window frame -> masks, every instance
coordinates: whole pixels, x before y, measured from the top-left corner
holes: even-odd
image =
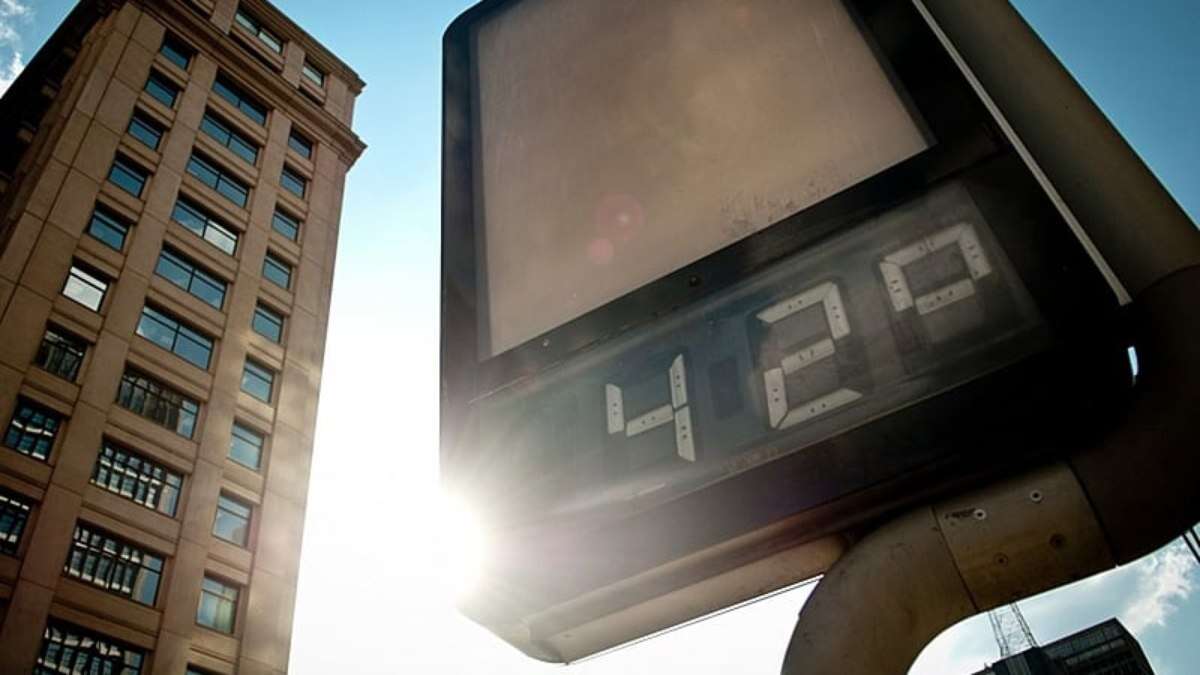
[[[223,634],[234,635],[238,626],[238,616],[242,587],[237,584],[206,574],[203,578],[196,613],[196,624]],[[213,618],[211,624],[206,616],[206,604],[212,608]],[[228,620],[228,626],[221,621],[222,617]],[[212,604],[206,603],[206,599],[212,599]]]
[[[196,50],[174,35],[170,33],[166,33],[160,46],[159,52],[171,63],[176,66],[185,71],[189,71],[192,60],[196,54]],[[178,56],[182,63],[174,57]]]
[[[261,126],[266,126],[270,111],[268,107],[244,92],[241,88],[222,73],[218,73],[213,84],[212,91],[252,121]]]
[[[118,389],[116,403],[127,410],[185,438],[192,439],[198,426],[201,412],[201,403],[156,378],[135,369],[127,367],[121,378]],[[168,424],[173,418],[175,423]]]
[[[309,80],[313,84],[322,90],[325,89],[328,73],[314,65],[310,60],[306,58],[303,63],[302,68],[302,76]]]
[[[246,358],[240,383],[240,390],[259,401],[269,404],[274,400],[274,384],[278,373],[261,363],[250,358]],[[253,389],[247,389],[248,378],[253,383],[265,384],[267,396],[263,398]]]
[[[98,527],[77,520],[68,553],[63,567],[62,575],[150,608],[156,607],[165,569],[165,556],[158,554]],[[151,584],[147,598],[144,584]]]
[[[262,271],[263,278],[269,281],[273,284],[285,290],[291,290],[291,282],[294,275],[295,268],[292,264],[284,260],[270,251],[268,251],[264,256]],[[279,274],[285,279],[283,284],[268,272],[269,268],[277,269]]]
[[[222,310],[228,294],[229,283],[206,268],[172,247],[164,244],[156,261],[154,270],[155,274],[216,310]],[[163,263],[174,265],[186,276],[186,280],[181,280],[162,272]],[[218,296],[215,301],[199,292],[195,289],[206,285],[213,288]]]
[[[253,36],[261,43],[274,53],[282,56],[286,41],[265,26],[261,20],[239,7],[235,11],[234,23]]]
[[[177,515],[184,484],[184,474],[104,437],[89,483],[101,489],[117,495],[142,507],[173,519]]]
[[[152,150],[157,152],[166,133],[166,127],[140,109],[135,108],[125,132]],[[146,136],[152,136],[154,140],[153,145],[134,128],[146,131]]]
[[[277,311],[261,302],[256,303],[251,322],[251,327],[254,332],[275,344],[284,345],[284,334],[287,318],[283,313]],[[278,327],[274,336],[260,330],[258,326],[260,318],[264,321]]]
[[[277,205],[272,216],[272,229],[288,240],[294,242],[299,242],[301,228],[303,224],[303,220],[295,217]],[[283,221],[283,226],[280,225],[280,221]]]
[[[154,100],[168,108],[173,110],[178,102],[182,90],[175,81],[156,69],[151,70],[143,89]],[[163,94],[162,98],[158,93],[159,89]]]
[[[105,275],[87,265],[75,260],[70,268],[62,290],[60,294],[98,314],[103,307],[108,293],[112,285],[112,281]],[[99,296],[94,305],[73,294],[68,294],[68,290],[72,288],[72,280],[85,289],[98,292]]]
[[[48,463],[55,449],[59,434],[66,421],[66,416],[44,405],[24,397],[18,396],[17,401],[0,443],[8,448],[37,461]]]
[[[115,214],[112,210],[98,203],[94,207],[86,229],[87,234],[112,249],[121,252],[128,238],[132,225],[124,218]],[[119,233],[119,246],[114,246],[113,242],[96,233],[97,229],[105,229]],[[97,221],[100,221],[101,228],[97,228]]]
[[[0,555],[17,556],[20,550],[25,530],[31,519],[35,502],[27,497],[5,488],[0,488]]]
[[[187,362],[203,370],[208,371],[212,363],[217,343],[215,338],[211,337],[169,312],[151,303],[145,303],[134,333],[156,345],[178,356]],[[202,363],[193,359],[186,347],[187,343],[207,350]],[[158,334],[165,338],[170,333],[170,344],[163,342],[149,329],[144,330],[143,325],[153,321],[152,327],[166,332]]]
[[[218,494],[218,501],[212,527],[212,535],[220,540],[242,548],[249,548],[251,536],[251,531],[254,515],[254,505],[248,503],[223,491]],[[240,540],[235,535],[237,531],[236,526],[228,537],[221,533],[226,531],[221,525],[243,521]],[[244,514],[237,509],[244,510]]]
[[[235,256],[240,242],[241,234],[232,228],[227,226],[194,201],[180,194],[172,208],[171,219],[190,232],[229,256]],[[204,222],[199,232],[188,222],[178,217],[178,211],[183,211],[186,215]],[[218,241],[232,241],[232,249],[226,250]],[[210,232],[215,232],[215,236],[210,236]]]
[[[261,152],[261,147],[257,143],[234,128],[234,126],[210,110],[206,109],[200,123],[200,130],[219,144],[226,148],[233,154],[251,166],[257,166],[257,161]]]
[[[72,672],[112,672],[124,675],[143,675],[147,672],[148,652],[102,634],[53,617],[48,620],[43,632],[43,637],[35,664],[35,672],[61,672],[61,666],[66,665],[73,668]],[[58,645],[57,649],[49,649],[54,644]],[[53,653],[53,662],[49,660]]]
[[[231,437],[229,451],[227,455],[230,460],[240,465],[257,472],[262,470],[268,439],[268,435],[249,425],[243,423],[236,418],[231,425]],[[251,464],[238,457],[244,453],[234,450],[239,447],[252,448],[255,452],[255,462]],[[242,443],[238,443],[239,439]]]
[[[42,370],[70,382],[76,382],[87,352],[88,343],[80,337],[53,324],[48,324],[44,330],[43,337],[39,344],[33,363]]]
[[[309,179],[294,169],[285,164],[281,170],[280,179],[280,184],[283,189],[297,197],[303,200],[307,198],[309,183]],[[295,184],[296,185],[289,185],[289,181]]]
[[[106,180],[139,200],[141,200],[153,172],[146,169],[141,165],[122,154],[116,154],[107,176]],[[126,185],[118,181],[115,176],[126,176],[138,183],[137,192],[133,191]]]
[[[190,157],[185,168],[186,172],[234,205],[243,209],[248,208],[251,190],[251,186],[246,184],[232,173],[222,168],[220,164],[197,152],[193,152]],[[240,196],[240,201],[232,196],[229,190]],[[213,176],[211,181],[206,177],[209,173]]]
[[[288,148],[299,156],[307,160],[311,161],[315,150],[315,141],[311,140],[307,135],[299,131],[293,127],[289,132],[288,141]]]

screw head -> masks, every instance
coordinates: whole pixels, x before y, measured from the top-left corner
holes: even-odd
[[[1042,502],[1044,497],[1042,492],[1039,490],[1033,490],[1029,493],[1029,497],[1032,502],[1037,503]]]
[[[973,511],[973,517],[977,520],[982,521],[987,518],[987,513],[983,508],[978,508]]]

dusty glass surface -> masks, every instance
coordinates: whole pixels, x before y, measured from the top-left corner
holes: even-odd
[[[481,323],[481,356],[498,354],[774,223],[925,149],[929,143],[852,17],[838,0],[573,0],[525,0],[479,24],[475,38],[478,68],[476,139],[481,161],[482,301],[489,310]]]

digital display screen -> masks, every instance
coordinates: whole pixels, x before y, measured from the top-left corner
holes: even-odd
[[[776,459],[1014,362],[1044,347],[1044,323],[1006,254],[965,188],[952,183],[796,254],[698,304],[540,376],[536,386],[519,387],[476,401],[480,430],[476,489],[507,490],[502,499],[539,518],[607,508],[644,508]],[[522,485],[522,495],[511,495],[513,485]]]
[[[480,357],[487,358],[508,350],[775,223],[928,148],[929,140],[851,13],[840,0],[524,0],[485,18],[474,28],[477,191]],[[855,335],[845,324],[823,338],[808,358],[788,352],[772,378],[793,383],[829,370],[840,342]],[[820,312],[772,310],[770,349],[787,349],[780,335],[808,329]],[[630,439],[666,432],[668,410],[662,406],[651,411],[624,411],[626,422],[644,424]],[[834,285],[796,301],[831,311],[843,289]],[[922,268],[952,264],[944,254],[916,264]],[[672,403],[670,415],[677,426],[690,408]],[[933,300],[913,282],[926,310]],[[835,391],[827,404],[848,399]]]

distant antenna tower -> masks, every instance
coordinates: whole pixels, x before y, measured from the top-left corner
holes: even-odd
[[[999,650],[1002,659],[1038,646],[1029,626],[1017,604],[1013,603],[989,611],[988,615]]]

